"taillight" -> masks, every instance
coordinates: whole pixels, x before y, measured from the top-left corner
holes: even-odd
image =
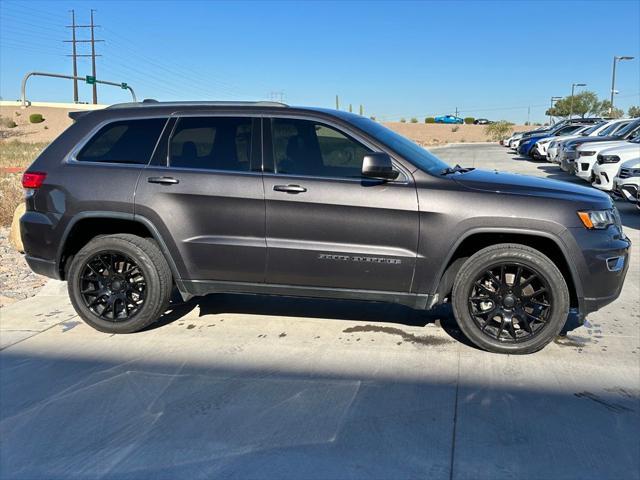
[[[47,175],[45,172],[24,172],[22,179],[22,184],[23,188],[28,189],[36,189],[40,187],[43,183]]]

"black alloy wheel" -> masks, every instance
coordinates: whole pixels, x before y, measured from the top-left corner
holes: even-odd
[[[501,263],[489,267],[476,278],[473,284],[468,301],[469,312],[474,322],[483,334],[497,341],[509,343],[517,343],[530,340],[539,334],[546,326],[553,304],[553,296],[550,286],[542,275],[530,267],[517,263]]]
[[[133,259],[121,252],[109,251],[103,251],[97,253],[85,262],[79,280],[79,289],[86,307],[99,318],[115,322],[126,321],[138,312],[144,304],[146,297],[147,282],[141,269]]]

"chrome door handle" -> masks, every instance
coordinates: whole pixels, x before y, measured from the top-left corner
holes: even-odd
[[[179,180],[175,178],[171,177],[166,177],[163,176],[159,177],[149,177],[147,181],[149,182],[147,183],[154,183],[166,185],[178,184]]]
[[[307,189],[301,186],[297,185],[275,185],[273,188],[274,191],[283,192],[287,193],[294,194],[302,193],[307,191]]]

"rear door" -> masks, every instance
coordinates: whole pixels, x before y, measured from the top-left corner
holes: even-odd
[[[148,219],[156,226],[171,251],[183,280],[263,282],[266,260],[264,195],[260,167],[260,120],[249,116],[201,115],[178,115],[165,130],[152,161],[142,174],[136,192],[135,213]]]
[[[410,174],[404,171],[397,181],[385,182],[361,178],[362,156],[375,149],[340,129],[318,121],[290,118],[265,119],[265,186],[268,258],[266,282],[274,284],[384,291],[410,292],[418,244],[418,207],[416,191]]]

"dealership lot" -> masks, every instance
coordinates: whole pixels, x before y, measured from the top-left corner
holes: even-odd
[[[639,478],[640,382],[640,263],[634,254],[622,297],[589,318],[589,324],[567,333],[539,353],[522,357],[488,354],[459,341],[459,333],[446,310],[427,314],[397,306],[355,302],[273,298],[243,295],[215,295],[177,305],[154,327],[138,334],[117,336],[102,335],[81,323],[67,300],[64,284],[51,281],[37,297],[0,309],[0,390],[1,478],[83,478],[87,477],[220,478]],[[523,160],[498,145],[472,144],[440,148],[436,153],[452,165],[503,170],[581,183],[578,179],[562,172],[556,165]],[[619,201],[625,230],[636,246],[640,241],[640,213],[630,204]]]

